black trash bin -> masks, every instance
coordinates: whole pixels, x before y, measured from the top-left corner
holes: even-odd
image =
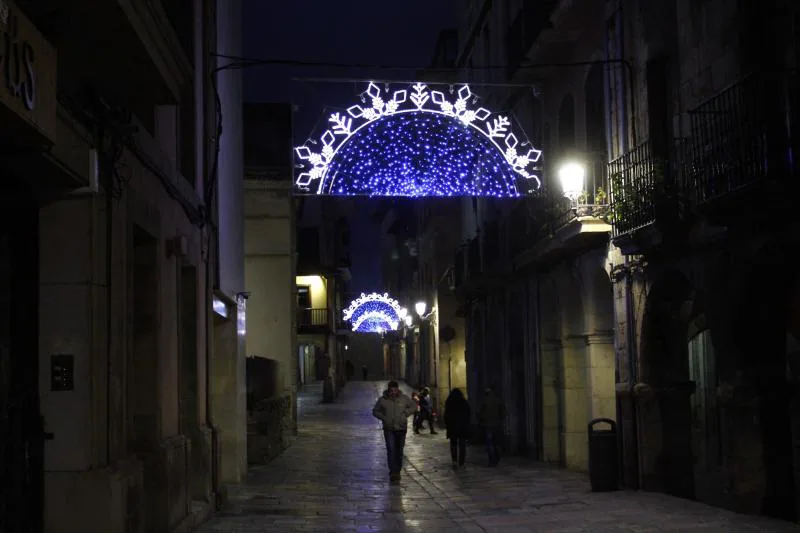
[[[618,490],[619,479],[616,422],[607,418],[597,418],[589,422],[588,427],[589,457],[589,475],[592,492],[605,492]],[[610,429],[595,429],[596,424],[608,424]]]

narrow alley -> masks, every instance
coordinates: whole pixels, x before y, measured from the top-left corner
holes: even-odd
[[[614,532],[703,531],[711,532],[800,531],[796,525],[754,516],[744,516],[710,506],[657,493],[639,492],[591,493],[585,475],[515,458],[506,458],[498,468],[487,468],[481,448],[470,447],[467,467],[454,471],[450,466],[448,445],[442,430],[438,435],[408,433],[403,480],[399,486],[389,486],[385,462],[385,452],[379,424],[371,415],[371,408],[384,382],[350,382],[336,404],[321,404],[321,389],[311,387],[298,399],[299,435],[289,449],[266,466],[251,467],[245,483],[230,490],[228,506],[200,529],[200,533],[257,533],[301,531],[318,532],[414,531],[443,533],[452,532]]]

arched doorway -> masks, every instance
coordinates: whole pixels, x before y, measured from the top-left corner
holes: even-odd
[[[659,490],[676,496],[693,499],[695,495],[693,432],[693,404],[696,384],[692,380],[689,363],[704,355],[698,349],[708,337],[696,338],[697,331],[693,331],[691,339],[689,325],[702,315],[702,306],[696,292],[684,275],[676,271],[669,271],[660,277],[652,286],[645,305],[642,327],[640,368],[642,386],[647,392],[641,396],[638,406],[642,438],[640,449],[642,456],[642,487],[651,490]]]
[[[742,292],[742,302],[737,311],[735,334],[740,348],[740,367],[745,387],[755,396],[753,414],[757,419],[757,424],[749,428],[749,434],[760,437],[761,462],[753,465],[764,478],[760,509],[755,509],[766,515],[793,521],[797,518],[792,422],[797,416],[797,401],[790,387],[793,371],[795,340],[800,329],[796,317],[800,316],[797,305],[800,279],[790,269],[786,253],[778,246],[771,246],[759,250]],[[739,442],[746,445],[748,434],[738,435]],[[744,425],[749,421],[741,413],[737,419]],[[746,484],[753,481],[742,476],[737,481]]]

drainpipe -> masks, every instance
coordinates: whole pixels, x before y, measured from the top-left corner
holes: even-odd
[[[636,400],[633,394],[633,390],[637,380],[637,363],[636,324],[635,313],[633,307],[634,303],[633,292],[633,276],[631,270],[631,263],[626,255],[625,262],[625,282],[626,332],[626,340],[628,355],[627,382],[630,398],[631,416],[630,420],[631,428],[630,434],[632,435],[631,444],[632,448],[631,452],[636,458],[636,470],[632,473],[631,488],[639,488],[640,457],[638,447],[638,421]]]
[[[536,273],[536,285],[534,323],[535,340],[534,347],[534,357],[533,366],[535,373],[534,394],[536,422],[534,430],[535,434],[536,455],[538,460],[543,460],[543,429],[542,425],[543,418],[541,364],[541,331],[540,314],[541,310],[540,287],[540,276]]]
[[[212,367],[213,336],[212,331],[212,307],[209,300],[213,298],[211,270],[212,266],[211,255],[211,247],[213,243],[213,227],[210,223],[205,226],[208,233],[206,240],[205,277],[205,325],[206,347],[205,353],[206,365],[205,379],[206,389],[206,424],[212,433],[211,446],[211,480],[213,493],[218,491],[218,466],[216,461],[218,444],[215,437],[212,413],[212,381],[211,377]],[[216,499],[219,501],[219,494]]]
[[[113,237],[112,233],[113,229],[112,211],[113,207],[112,191],[113,183],[113,162],[108,160],[105,151],[105,129],[101,126],[98,133],[98,145],[97,155],[100,159],[98,169],[102,174],[103,184],[105,188],[106,212],[106,258],[105,265],[106,287],[106,343],[107,347],[106,376],[106,464],[110,469],[112,460],[111,437],[111,407],[113,367],[112,362],[112,331],[113,327],[112,314],[113,305],[112,288],[112,272],[113,256],[112,251]]]

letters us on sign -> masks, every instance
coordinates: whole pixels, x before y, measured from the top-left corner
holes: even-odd
[[[15,98],[20,98],[28,110],[32,111],[35,107],[36,85],[34,66],[35,57],[33,48],[29,42],[18,37],[18,30],[17,17],[12,13],[8,17],[5,25],[0,24],[0,77],[5,88]]]

